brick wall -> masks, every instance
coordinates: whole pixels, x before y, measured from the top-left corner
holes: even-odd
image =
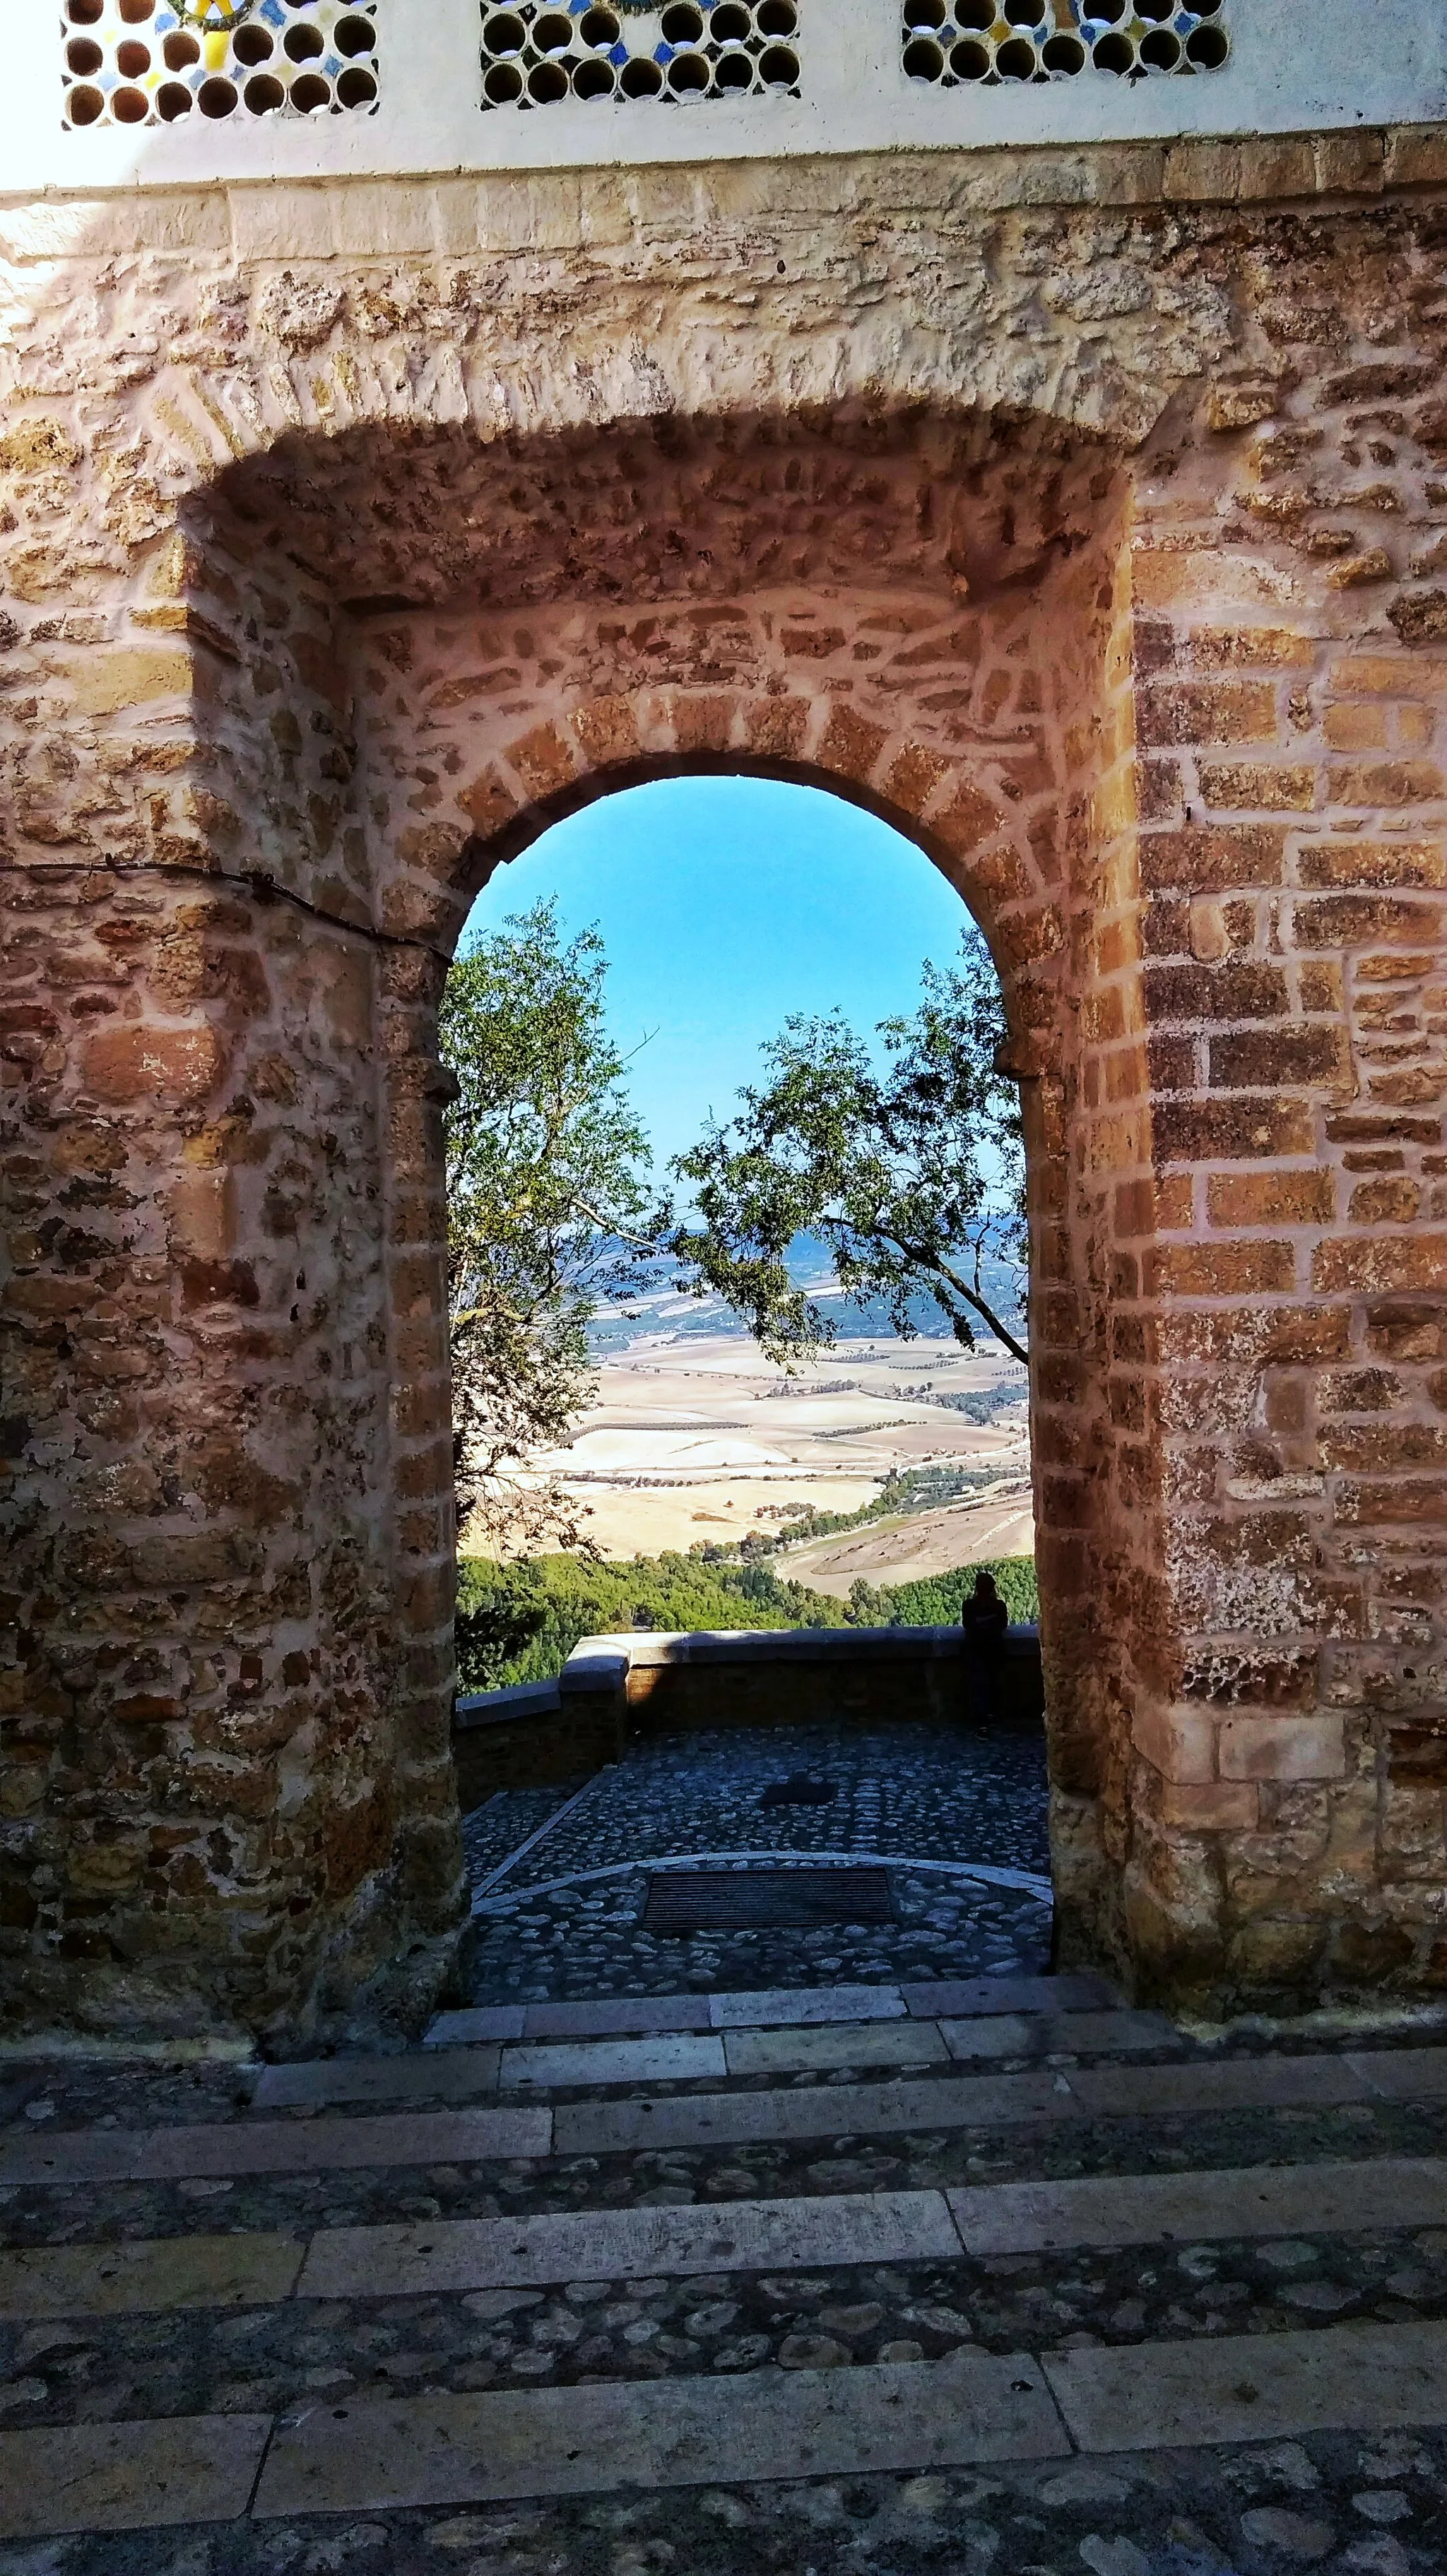
[[[4,761],[7,1619],[0,1697],[0,1924],[11,2016],[139,2035],[259,2029],[273,2046],[417,2012],[443,1973],[459,1889],[448,1736],[452,1559],[435,1006],[452,941],[485,875],[578,801],[678,767],[764,768],[863,799],[913,837],[985,925],[1004,978],[1031,1145],[1037,1498],[1063,1939],[1158,1991],[1218,2002],[1447,1977],[1440,1573],[1447,1408],[1443,703],[1447,656],[1447,421],[1440,398],[1447,233],[1425,140],[1414,159],[1282,160],[1248,206],[1239,153],[1152,204],[1127,155],[1087,157],[1037,206],[968,205],[959,164],[863,166],[847,212],[803,203],[798,172],[557,184],[528,237],[483,190],[475,255],[395,253],[372,196],[337,191],[331,247],[244,256],[206,198],[175,200],[166,257],[114,207],[15,249],[1,540],[0,758]]]

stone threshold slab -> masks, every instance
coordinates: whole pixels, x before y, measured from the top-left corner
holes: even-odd
[[[0,2541],[24,2541],[91,2532],[127,2531],[236,2520],[246,2513],[272,2428],[270,2416],[238,2415],[95,2424],[0,2433]]]
[[[824,2072],[880,2066],[913,2067],[949,2062],[951,2053],[937,2023],[904,2020],[869,2023],[831,2024],[800,2028],[737,2029],[725,2033],[723,2044],[729,2075],[739,2077],[795,2072]]]
[[[843,2265],[958,2261],[962,2248],[943,2193],[907,2191],[564,2214],[328,2230],[313,2239],[298,2286],[299,2297],[323,2299],[399,2296],[737,2271],[773,2273]]]
[[[1000,2015],[942,2022],[910,2016],[757,2025],[740,2019],[708,2032],[657,2032],[629,2037],[475,2044],[365,2060],[321,2059],[265,2069],[251,2098],[256,2109],[328,2105],[406,2097],[467,2100],[496,2090],[628,2086],[882,2065],[913,2066],[969,2060],[1154,2051],[1185,2045],[1163,2014],[1122,2010],[1047,2016]]]
[[[1313,2432],[1394,2430],[1447,2423],[1447,2323],[1436,2321],[1385,2326],[1348,2324],[1328,2329],[1085,2350],[1046,2359],[1044,2367],[1072,2437],[1082,2452],[1156,2450],[1298,2437]]]
[[[150,2130],[78,2131],[0,2141],[0,2183],[67,2187],[81,2182],[210,2178],[547,2156],[551,2147],[552,2119],[548,2110],[518,2108],[278,2123],[241,2121]]]
[[[1039,2366],[1029,2355],[997,2357],[968,2353],[934,2364],[880,2364],[829,2372],[787,2372],[768,2367],[742,2377],[597,2384],[547,2391],[425,2398],[347,2408],[319,2407],[279,2426],[264,2468],[254,2510],[258,2518],[387,2510],[706,2484],[895,2472],[1065,2456],[1071,2448]]]
[[[378,2102],[411,2098],[462,2101],[498,2089],[502,2048],[493,2045],[353,2059],[343,2058],[307,2060],[264,2067],[250,2099],[254,2109],[275,2109],[313,2105]]]
[[[200,2308],[225,2309],[283,2301],[293,2293],[306,2249],[303,2240],[280,2234],[241,2234],[123,2241],[105,2246],[35,2247],[0,2251],[0,2320],[88,2317],[166,2312]]]
[[[907,2016],[925,2020],[1111,2009],[1120,1999],[1104,1980],[1091,1974],[1069,1973],[1056,1976],[1008,1975],[932,1983],[749,1991],[718,1995],[684,1995],[479,2006],[438,2015],[425,2034],[424,2048],[447,2048],[522,2040],[604,2037],[896,2019]]]
[[[505,2089],[527,2086],[544,2088],[625,2086],[725,2078],[730,2071],[720,2036],[675,2033],[628,2039],[563,2041],[513,2044],[501,2050],[501,2085]]]
[[[1203,2240],[1383,2231],[1447,2223],[1447,2160],[1388,2158],[1291,2167],[1267,2167],[951,2188],[946,2195],[967,2253],[981,2255]]]

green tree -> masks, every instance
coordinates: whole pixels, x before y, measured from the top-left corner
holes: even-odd
[[[697,1294],[717,1293],[739,1314],[768,1354],[790,1365],[834,1340],[835,1325],[790,1275],[789,1249],[805,1234],[828,1246],[840,1290],[856,1305],[882,1304],[902,1338],[917,1332],[913,1309],[927,1295],[966,1348],[980,1321],[1019,1359],[1028,1356],[998,1306],[1020,1306],[1025,1246],[1023,1145],[1017,1086],[995,1068],[1006,1030],[1000,985],[981,933],[971,926],[953,969],[924,966],[918,1010],[880,1023],[875,1051],[838,1015],[793,1018],[764,1052],[771,1080],[741,1093],[741,1112],[730,1127],[715,1126],[672,1168],[691,1184],[699,1222],[675,1228],[670,1241]],[[994,1283],[1004,1272],[1007,1294],[1000,1300]]]
[[[586,1330],[599,1300],[637,1282],[642,1248],[634,1232],[646,1209],[647,1142],[621,1087],[626,1064],[605,1030],[605,953],[595,929],[564,941],[552,903],[544,903],[479,940],[449,972],[440,1014],[440,1052],[456,1078],[457,1095],[445,1118],[450,1322],[454,1389],[454,1448],[460,1521],[493,1547],[534,1549],[544,1540],[575,1547],[582,1536],[577,1506],[532,1467],[541,1452],[564,1445],[594,1393]]]

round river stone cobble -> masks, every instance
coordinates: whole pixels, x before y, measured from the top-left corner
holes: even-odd
[[[596,1779],[479,1905],[467,1974],[472,2000],[482,2003],[920,1980],[1041,1969],[1048,1963],[1049,1912],[1037,1893],[950,1873],[965,1865],[1048,1878],[1044,1737],[1028,1729],[950,1730],[919,1724],[863,1733],[832,1727],[721,1730],[638,1745]],[[684,1935],[643,1932],[648,1863],[784,1854],[804,1862],[825,1855],[890,1861],[897,1924]],[[499,1867],[573,1793],[563,1790],[502,1793],[466,1820],[465,1837],[475,1885]],[[833,1798],[819,1805],[763,1805],[764,1791],[799,1774],[830,1785]]]

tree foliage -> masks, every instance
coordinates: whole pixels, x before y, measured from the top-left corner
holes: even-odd
[[[982,936],[972,925],[953,968],[924,967],[922,999],[914,1014],[880,1022],[875,1050],[837,1014],[793,1018],[764,1052],[770,1078],[764,1087],[742,1091],[740,1113],[729,1127],[716,1126],[672,1168],[693,1187],[698,1222],[675,1228],[670,1244],[696,1294],[717,1293],[740,1315],[768,1355],[792,1365],[834,1340],[836,1325],[790,1274],[789,1248],[807,1234],[827,1246],[841,1291],[857,1305],[882,1304],[895,1331],[905,1338],[918,1332],[913,1310],[926,1293],[960,1343],[972,1348],[980,1321],[1019,1358],[1027,1356],[990,1293],[1002,1269],[1021,1277],[1025,1251],[1023,1146],[1017,1086],[995,1068],[1006,1030],[999,982]]]
[[[605,1030],[603,992],[607,961],[596,930],[564,942],[553,904],[543,903],[478,942],[449,972],[440,1014],[440,1049],[458,1089],[445,1120],[450,1312],[459,1521],[497,1547],[576,1546],[582,1536],[578,1509],[557,1485],[524,1472],[539,1453],[564,1444],[592,1396],[587,1327],[598,1300],[637,1280],[638,1250],[631,1238],[646,1209],[647,1142],[621,1087],[626,1065]]]
[[[712,1563],[693,1552],[611,1563],[555,1554],[508,1564],[464,1557],[459,1568],[458,1658],[463,1688],[478,1691],[555,1677],[583,1636],[625,1632],[637,1626],[675,1632],[953,1624],[980,1568],[973,1566],[911,1584],[878,1588],[857,1581],[848,1604],[776,1574],[767,1562]],[[1013,1619],[1039,1618],[1033,1559],[1005,1559],[988,1564]]]

